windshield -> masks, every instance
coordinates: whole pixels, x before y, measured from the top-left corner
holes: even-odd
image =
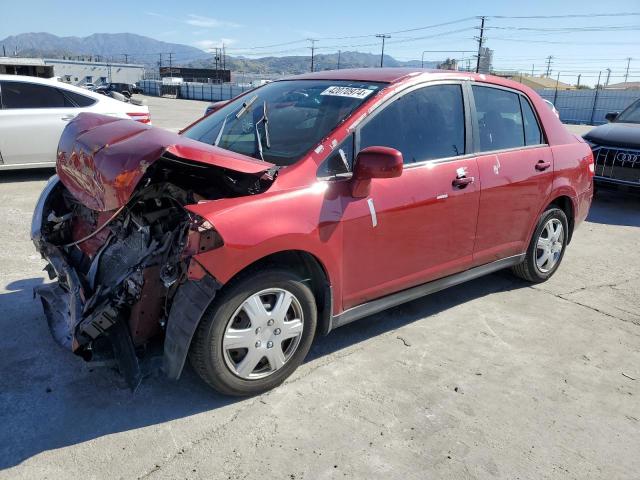
[[[616,118],[615,122],[634,123],[640,123],[640,101],[637,101],[626,109]]]
[[[189,138],[260,159],[282,166],[293,164],[318,143],[365,101],[385,86],[381,83],[320,80],[292,80],[272,82],[231,102],[185,131],[183,135]]]

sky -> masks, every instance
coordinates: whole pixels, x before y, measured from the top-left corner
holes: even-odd
[[[469,2],[410,0],[385,1],[325,0],[320,2],[270,1],[215,2],[200,0],[175,1],[159,0],[150,1],[112,0],[106,2],[35,0],[0,0],[0,37],[27,32],[47,32],[62,36],[84,36],[96,33],[130,32],[173,43],[180,43],[207,49],[225,44],[228,54],[251,56],[286,55],[309,55],[310,38],[316,38],[317,53],[331,53],[340,50],[379,53],[381,41],[373,35],[384,32],[392,37],[386,40],[385,53],[401,60],[419,59],[438,60],[448,56],[470,61],[477,50],[480,20],[476,17],[486,15],[485,46],[494,50],[494,69],[521,70],[538,74],[546,72],[547,57],[551,55],[551,75],[569,83],[575,83],[579,73],[582,83],[594,84],[600,71],[604,79],[611,68],[610,83],[623,82],[627,63],[630,56],[629,79],[640,81],[640,15],[627,15],[631,13],[640,14],[640,1],[540,0],[534,2],[485,0]],[[549,16],[585,15],[577,18],[499,18],[495,17]],[[596,16],[610,13],[625,13],[618,16]]]

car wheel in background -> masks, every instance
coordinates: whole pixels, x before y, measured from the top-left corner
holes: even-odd
[[[317,308],[313,294],[298,276],[285,270],[271,269],[242,277],[228,285],[205,313],[192,342],[189,361],[201,378],[216,390],[224,394],[240,396],[257,394],[275,387],[284,381],[303,361],[310,348],[316,330]]]
[[[553,275],[561,263],[567,244],[569,231],[567,217],[562,209],[555,207],[549,207],[541,216],[528,247],[524,261],[512,269],[517,276],[525,280],[536,283],[543,282]]]

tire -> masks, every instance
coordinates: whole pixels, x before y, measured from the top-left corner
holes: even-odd
[[[567,218],[563,210],[552,205],[544,211],[539,220],[527,250],[524,261],[520,264],[513,267],[512,270],[515,275],[527,281],[534,283],[540,283],[549,279],[555,272],[558,268],[563,258],[567,244],[569,231]],[[544,247],[538,248],[539,241],[544,241],[550,236],[548,226],[550,222],[557,227],[558,224],[562,227],[561,238],[559,242],[551,242],[550,252],[545,252]],[[545,253],[552,255],[547,262],[541,265],[540,264],[544,257]],[[561,243],[561,247],[557,247],[557,243]]]
[[[279,385],[296,370],[306,357],[314,338],[317,321],[317,306],[312,292],[297,275],[284,269],[272,268],[251,275],[247,275],[226,286],[205,313],[195,333],[189,356],[191,365],[205,382],[222,394],[237,396],[255,395],[271,389]],[[291,294],[291,303],[284,315],[278,315],[287,307],[276,309],[281,300],[288,299],[287,293]],[[257,358],[262,358],[252,370],[250,364]],[[277,340],[289,335],[299,335],[281,341]],[[240,342],[243,348],[229,348]]]

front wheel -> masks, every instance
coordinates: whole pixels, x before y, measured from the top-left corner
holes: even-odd
[[[223,394],[240,396],[257,394],[275,387],[284,381],[303,361],[310,348],[315,333],[317,318],[317,307],[311,290],[294,274],[285,270],[271,269],[241,279],[228,286],[205,313],[194,337],[190,353],[190,362],[201,378],[211,386]]]
[[[544,282],[554,274],[562,260],[568,240],[568,222],[564,211],[556,207],[550,207],[541,215],[529,245],[524,261],[520,264],[513,267],[513,272],[519,277],[525,280],[536,283]]]

